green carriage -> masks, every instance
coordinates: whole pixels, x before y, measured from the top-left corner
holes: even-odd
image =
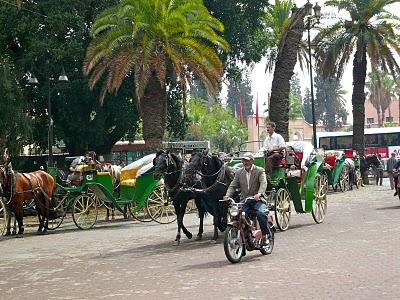
[[[133,216],[139,220],[144,220],[149,218],[159,223],[170,223],[176,220],[175,212],[171,204],[166,201],[164,195],[164,185],[162,181],[155,180],[153,176],[152,155],[143,158],[149,162],[145,164],[136,163],[137,167],[129,169],[130,165],[121,170],[121,181],[116,189],[113,184],[113,178],[109,172],[100,172],[93,169],[86,165],[80,166],[82,179],[81,183],[76,186],[62,186],[57,182],[52,201],[54,212],[58,211],[71,212],[73,220],[76,226],[81,229],[89,229],[93,227],[97,220],[99,209],[103,204],[107,207],[114,207],[123,213],[123,206],[128,206]],[[64,213],[53,218],[49,223],[49,229],[54,229],[60,226],[66,213]],[[49,168],[49,173],[56,177],[56,170],[53,168]]]
[[[289,167],[287,158],[282,160],[277,167],[273,169],[271,178],[269,178],[266,192],[269,209],[274,212],[276,224],[281,231],[287,230],[289,226],[293,202],[294,210],[298,213],[311,213],[315,222],[319,224],[323,222],[325,218],[327,210],[327,202],[328,178],[323,167],[323,155],[315,154],[308,165],[307,171],[298,170],[296,175],[288,171]],[[255,165],[265,167],[267,160],[266,154],[260,155],[255,155]],[[244,151],[239,151],[239,157],[232,158],[228,164],[231,166],[239,166],[240,162],[240,154]]]

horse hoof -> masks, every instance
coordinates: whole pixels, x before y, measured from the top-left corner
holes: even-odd
[[[10,236],[11,234],[11,232],[7,232],[6,231],[5,236]]]
[[[173,244],[173,246],[179,246],[180,244],[180,240],[175,240]]]
[[[21,233],[18,233],[18,235],[16,235],[16,238],[22,238],[25,236]]]
[[[189,231],[186,235],[188,239],[192,239],[193,236]]]
[[[201,241],[202,240],[202,236],[200,235],[199,234],[196,238],[196,241]]]
[[[47,235],[48,234],[47,230],[46,230],[42,232],[43,235]]]
[[[217,242],[217,240],[215,239],[213,239],[209,242],[212,244],[216,244]]]

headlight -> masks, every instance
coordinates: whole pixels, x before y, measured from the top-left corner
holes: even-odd
[[[239,214],[239,210],[237,206],[233,206],[229,209],[231,210],[229,211],[231,216],[235,217]]]

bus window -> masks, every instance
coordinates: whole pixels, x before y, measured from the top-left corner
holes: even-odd
[[[368,134],[370,135],[365,135],[365,147],[376,147],[380,146],[378,136],[378,134]]]
[[[332,149],[331,144],[331,138],[329,137],[321,137],[319,140],[319,147],[324,149],[325,150],[330,150]]]
[[[381,142],[382,146],[398,146],[400,145],[399,140],[399,134],[397,133],[384,133],[386,134],[381,134],[380,137]]]
[[[351,149],[352,147],[352,136],[338,136],[337,138],[336,136],[337,149]]]

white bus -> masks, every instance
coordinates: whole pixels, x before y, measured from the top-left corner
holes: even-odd
[[[365,155],[381,154],[382,158],[387,159],[390,155],[390,153],[395,153],[397,158],[400,158],[400,127],[387,127],[383,128],[370,128],[364,129],[365,141]],[[352,141],[353,133],[351,132],[317,132],[317,138],[318,148],[322,148],[326,150],[352,150]]]

